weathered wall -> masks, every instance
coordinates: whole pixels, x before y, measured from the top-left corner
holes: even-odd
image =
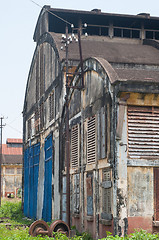
[[[18,189],[21,189],[22,187],[22,166],[20,165],[5,165],[7,166],[2,166],[2,195],[3,197],[7,197],[8,196],[6,195],[11,193],[15,196],[13,197],[17,197]]]
[[[73,160],[71,157],[71,183],[73,187],[71,198],[73,202],[71,206],[72,225],[74,223],[79,231],[88,231],[97,239],[100,237],[105,236],[103,234],[106,230],[111,231],[113,227],[112,217],[113,209],[110,210],[105,204],[111,207],[113,199],[112,192],[112,174],[110,173],[110,178],[106,177],[110,170],[111,173],[110,156],[110,151],[111,121],[110,117],[111,103],[111,99],[109,91],[109,80],[101,65],[96,60],[90,59],[84,63],[88,70],[84,75],[85,87],[83,91],[74,90],[71,97],[70,106],[70,122],[71,144],[73,139],[73,145],[71,145],[71,154],[73,154]],[[75,77],[74,80],[79,87],[78,77]],[[78,173],[80,175],[78,184],[76,177]],[[109,171],[107,173],[103,171]],[[78,189],[79,185],[80,192]]]

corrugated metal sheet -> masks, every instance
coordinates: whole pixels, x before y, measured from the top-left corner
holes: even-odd
[[[79,136],[79,125],[75,125],[77,126],[72,127],[71,134],[71,160],[72,168],[74,168],[78,167],[79,163],[79,143],[80,145]]]
[[[159,108],[157,107],[148,107],[132,106],[128,106],[128,157],[131,158],[143,158],[150,159],[154,158],[159,157]]]
[[[45,168],[44,185],[44,196],[43,209],[42,218],[46,221],[51,221],[52,217],[52,159],[53,151],[52,134],[50,134],[45,140]]]
[[[88,119],[87,124],[87,162],[88,164],[95,163],[96,159],[96,116],[92,116],[94,117]]]

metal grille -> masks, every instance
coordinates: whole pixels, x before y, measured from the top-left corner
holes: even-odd
[[[103,187],[102,190],[102,211],[103,213],[107,213],[110,214],[111,212],[111,188],[107,188]],[[111,181],[111,174],[110,169],[103,169],[103,174],[102,178],[103,182],[106,182]]]
[[[88,164],[95,163],[96,157],[96,118],[95,116],[93,117],[88,119],[87,124],[87,162]]]
[[[76,125],[76,126],[72,128],[71,133],[71,158],[72,168],[74,168],[78,167],[79,161],[79,125]]]
[[[157,107],[146,107],[128,106],[128,157],[131,158],[138,158],[152,159],[158,157],[159,157],[159,108]]]
[[[49,120],[52,121],[55,117],[55,106],[54,95],[54,91],[49,97],[49,107],[50,113]]]

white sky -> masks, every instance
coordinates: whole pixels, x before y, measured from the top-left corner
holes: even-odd
[[[0,61],[0,115],[5,117],[3,123],[7,123],[3,130],[3,142],[5,143],[7,138],[22,138],[22,114],[25,90],[26,86],[27,78],[31,62],[35,47],[35,43],[33,41],[33,35],[37,19],[41,9],[30,0],[1,0],[0,9]],[[83,10],[91,10],[98,7],[103,12],[114,13],[131,14],[135,15],[142,12],[150,13],[151,16],[159,16],[159,0],[153,0],[149,1],[141,0],[135,0],[131,1],[125,0],[113,0],[109,1],[103,0],[77,0],[79,1],[71,0],[33,0],[41,6],[46,5],[50,5],[54,8],[61,8]]]

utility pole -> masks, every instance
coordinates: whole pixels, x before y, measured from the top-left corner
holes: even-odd
[[[66,24],[66,98],[65,96],[66,104],[66,119],[65,123],[66,139],[66,165],[67,169],[66,176],[66,193],[67,191],[66,198],[66,209],[67,223],[70,228],[70,148],[69,131],[69,100],[68,102],[69,89],[68,84],[69,86],[68,79],[68,41],[68,27]]]
[[[71,87],[73,89],[84,90],[84,79],[83,60],[82,56],[81,37],[81,29],[77,28],[78,34],[78,40],[76,39],[78,41],[79,45],[80,64],[81,69],[81,73],[79,74],[82,81],[80,86],[73,86],[69,84],[69,80],[68,63],[68,50],[69,40],[70,40],[68,36],[68,26],[66,23],[66,32],[65,41],[66,61],[66,88],[65,105],[66,115],[65,124],[66,142],[66,184],[66,213],[67,223],[70,228],[70,143],[69,124],[69,91]],[[86,27],[86,24],[85,25]]]
[[[2,182],[1,179],[1,172],[2,158],[2,130],[5,125],[3,125],[3,121],[4,117],[0,117],[0,208],[1,206],[1,190],[2,192],[1,187]]]

